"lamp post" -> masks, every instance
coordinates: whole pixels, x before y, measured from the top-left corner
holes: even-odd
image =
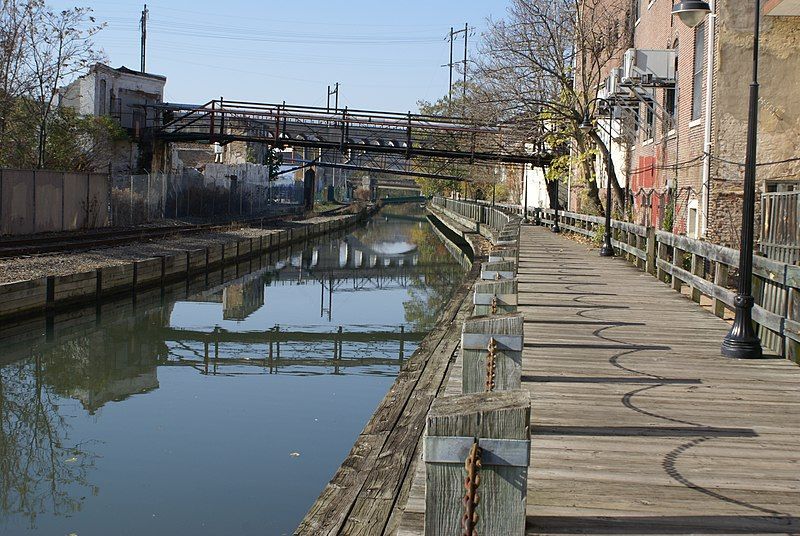
[[[723,356],[737,358],[762,358],[762,350],[760,341],[753,328],[752,315],[754,300],[752,293],[752,272],[753,258],[756,161],[759,83],[758,73],[760,24],[761,9],[759,0],[752,0],[754,4],[754,22],[752,68],[752,80],[750,84],[746,150],[740,250],[739,255],[739,277],[737,294],[734,299],[735,313],[734,323],[722,343],[721,352]],[[700,23],[711,10],[708,2],[696,0],[683,0],[674,5],[672,13],[677,16],[688,26],[693,27]]]
[[[609,150],[609,156],[606,160],[606,173],[607,177],[606,194],[605,221],[605,225],[603,242],[599,254],[603,257],[614,257],[614,252],[612,244],[611,219],[611,208],[612,202],[611,187],[611,168],[612,164]],[[587,108],[582,122],[579,127],[582,132],[588,134],[592,131],[594,127],[589,116],[588,107],[594,101],[604,102],[608,104],[607,100],[598,97],[587,103]]]

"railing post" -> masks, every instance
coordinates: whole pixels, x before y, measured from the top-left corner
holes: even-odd
[[[717,287],[726,288],[728,283],[729,269],[728,265],[718,262],[717,261],[715,268],[714,283]],[[713,304],[714,314],[722,319],[725,313],[726,307],[724,302],[717,298],[713,298]]]
[[[668,262],[668,245],[660,241],[657,245],[657,261],[661,261],[664,262]],[[659,266],[658,267],[658,262],[656,262],[656,274],[658,279],[666,284],[668,281],[668,275],[666,271]]]
[[[703,274],[704,262],[703,258],[693,253],[691,256],[691,272],[694,276],[701,277]],[[701,294],[700,290],[693,285],[690,285],[691,291],[691,299],[699,304],[701,300]]]
[[[645,263],[645,270],[650,274],[656,275],[656,249],[657,245],[656,240],[656,227],[647,227],[647,236],[646,240],[647,244],[645,248],[647,259]]]
[[[525,534],[527,481],[530,451],[530,394],[524,390],[509,391],[442,397],[435,400],[427,417],[423,453],[426,471],[425,520],[425,536],[433,536],[464,534],[521,536]],[[475,455],[479,455],[480,463],[476,463]]]
[[[683,269],[684,251],[677,247],[673,247],[673,260],[672,262],[673,266]],[[677,276],[673,275],[672,278],[672,289],[677,292],[681,292],[682,282]]]

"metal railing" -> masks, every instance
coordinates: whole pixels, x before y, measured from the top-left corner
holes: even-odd
[[[432,201],[434,205],[441,207],[449,211],[459,215],[477,224],[488,226],[491,230],[493,235],[499,235],[514,218],[515,214],[513,210],[507,207],[479,202],[458,200],[437,196],[435,196]]]

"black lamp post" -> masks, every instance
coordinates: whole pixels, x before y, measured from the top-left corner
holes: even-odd
[[[759,86],[758,72],[760,23],[761,9],[759,0],[752,0],[755,6],[752,67],[752,81],[750,85],[743,200],[739,270],[738,292],[734,300],[735,318],[732,327],[722,343],[721,352],[725,357],[744,358],[759,358],[763,356],[760,341],[753,328],[752,311],[754,300],[752,293],[752,269],[753,261],[756,160]],[[677,16],[686,24],[691,27],[700,23],[705,15],[712,11],[708,2],[693,0],[684,0],[674,5],[672,13]]]
[[[614,252],[612,242],[611,215],[612,196],[611,193],[611,168],[612,164],[609,152],[609,156],[606,160],[606,173],[607,177],[606,194],[605,221],[605,225],[603,243],[600,249],[600,256],[605,257],[614,257]],[[579,127],[581,131],[587,134],[591,132],[594,128],[589,115],[587,103],[587,109],[582,122]],[[595,100],[607,103],[606,99],[596,98]]]

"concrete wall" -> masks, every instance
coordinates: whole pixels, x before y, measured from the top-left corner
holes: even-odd
[[[86,174],[25,170],[0,170],[0,235],[22,235],[36,233],[110,226],[108,211],[108,176],[99,174]]]

